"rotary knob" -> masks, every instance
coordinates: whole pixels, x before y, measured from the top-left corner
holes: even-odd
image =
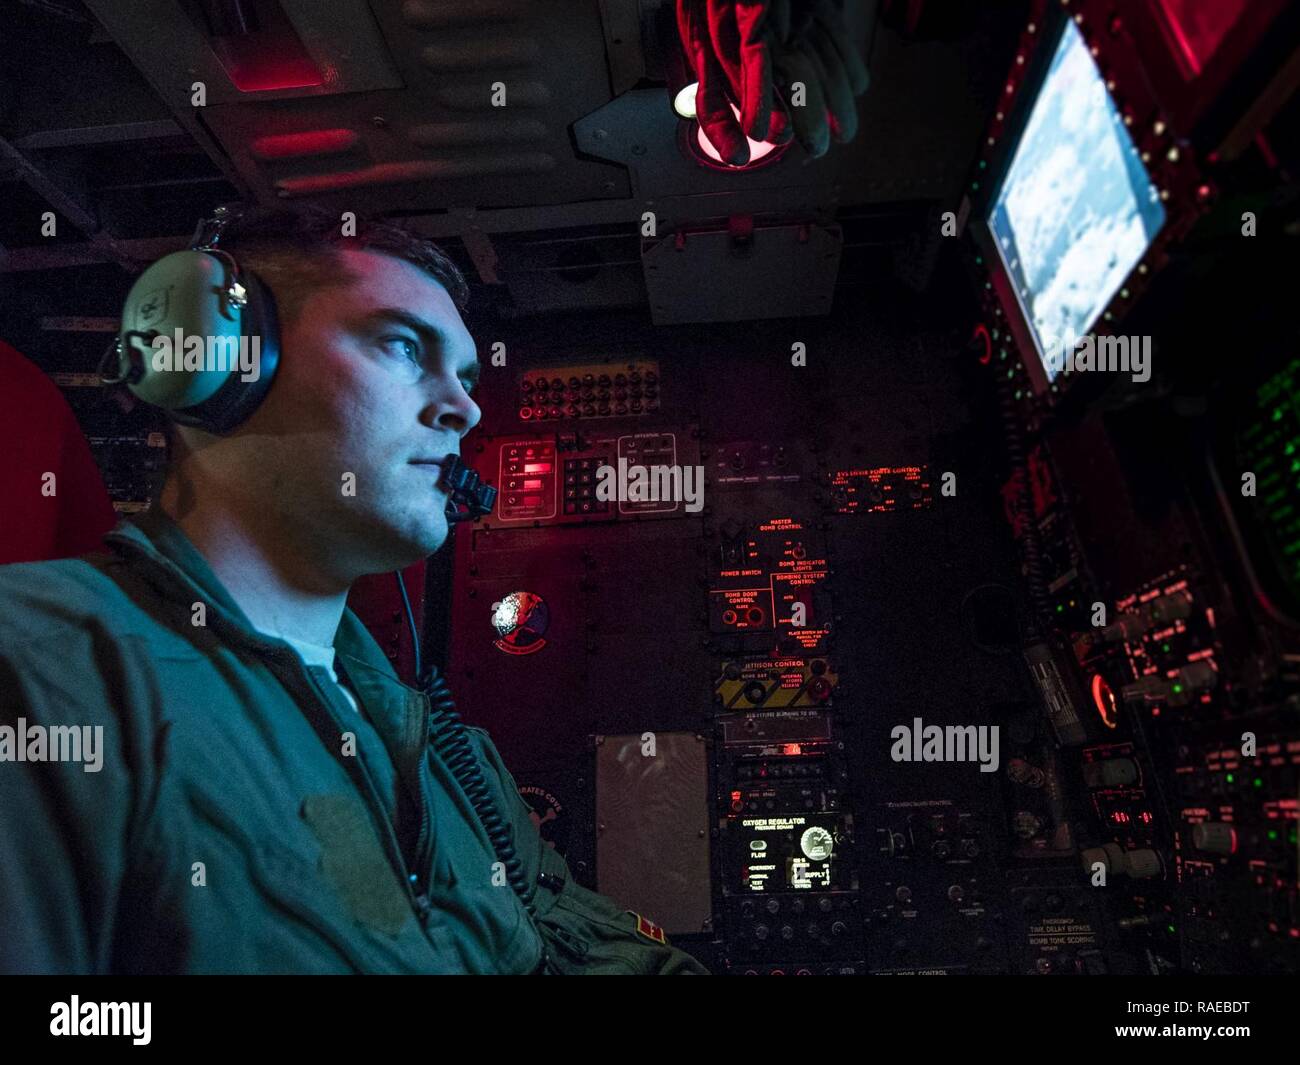
[[[1193,826],[1192,843],[1196,849],[1210,854],[1227,855],[1234,853],[1237,847],[1237,837],[1234,825],[1221,822],[1203,822]]]

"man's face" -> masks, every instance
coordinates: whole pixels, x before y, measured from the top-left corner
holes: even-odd
[[[478,422],[482,412],[468,394],[479,373],[475,345],[446,289],[417,266],[378,252],[341,250],[342,263],[356,281],[310,292],[293,322],[283,329],[280,367],[268,397],[246,425],[248,446],[260,451],[242,457],[266,467],[256,478],[260,494],[282,522],[288,522],[312,555],[325,554],[334,573],[349,577],[404,567],[435,551],[447,538],[446,493],[439,485],[439,459],[459,453],[460,439]]]

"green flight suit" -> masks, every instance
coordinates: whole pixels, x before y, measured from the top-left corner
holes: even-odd
[[[508,824],[527,882],[538,882],[534,920],[504,879],[495,850],[461,785],[429,743],[429,698],[400,682],[382,651],[352,612],[345,610],[335,641],[338,670],[365,710],[359,716],[323,667],[306,665],[287,643],[256,631],[181,529],[156,509],[122,523],[106,539],[110,551],[74,559],[0,567],[0,746],[8,734],[10,760],[0,761],[0,971],[59,973],[707,973],[706,969],[620,905],[575,883],[561,856],[542,842],[510,774],[483,729],[467,730],[489,791]],[[90,746],[77,761],[44,761],[38,745],[14,761],[16,736],[55,735],[50,726],[79,726],[83,739],[102,735],[99,769],[88,773]]]

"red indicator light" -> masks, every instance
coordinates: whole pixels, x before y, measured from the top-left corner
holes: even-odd
[[[194,19],[195,27],[204,37],[235,87],[245,93],[317,86],[325,84],[324,75],[304,45],[295,27],[277,0],[262,0],[255,18],[246,18],[237,5],[206,5],[212,10]]]
[[[308,58],[296,59],[285,59],[276,65],[268,65],[255,59],[242,63],[227,64],[227,72],[240,92],[258,92],[323,85],[324,78]]]
[[[1159,4],[1169,32],[1177,47],[1175,55],[1183,69],[1185,77],[1194,77],[1199,75],[1235,24],[1240,20],[1246,9],[1246,0],[1220,0],[1215,4],[1201,4],[1188,0],[1160,0]]]
[[[527,474],[536,473],[547,473],[551,471],[552,467],[552,463],[547,462],[543,463],[526,463],[522,471]]]
[[[1091,692],[1094,704],[1104,725],[1110,729],[1116,729],[1118,722],[1118,707],[1113,693],[1104,678],[1099,674],[1094,674],[1091,683]]]
[[[355,131],[341,128],[315,130],[286,134],[261,136],[253,139],[250,146],[252,154],[261,161],[338,153],[350,150],[358,143],[359,137]]]

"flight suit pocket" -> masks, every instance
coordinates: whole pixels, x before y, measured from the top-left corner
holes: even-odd
[[[708,971],[695,959],[670,945],[661,929],[638,915],[622,909],[614,900],[582,887],[572,879],[561,859],[548,849],[541,860],[548,884],[560,882],[558,890],[545,886],[538,894],[538,926],[546,943],[550,972],[562,975],[617,975],[702,974]]]
[[[302,802],[301,815],[321,845],[321,872],[330,882],[353,917],[367,927],[389,935],[396,935],[412,912],[407,898],[378,839],[366,810],[353,796],[345,793],[308,796]]]
[[[306,959],[316,972],[333,970],[316,953],[304,954],[302,940],[283,922],[264,918],[267,902],[293,915],[312,936],[330,947],[341,963],[354,972],[373,971],[377,963],[356,931],[356,919],[337,887],[322,875],[324,843],[317,854],[312,854],[305,842],[291,844],[272,833],[247,830],[223,803],[200,787],[190,790],[189,803],[196,817],[195,826],[205,839],[204,850],[215,855],[211,860],[215,869],[219,846],[243,862],[248,878],[224,876],[215,882],[225,905],[246,918],[247,924],[233,940],[218,971],[290,971],[288,959],[298,966]]]
[[[629,940],[631,929],[602,906],[591,904],[590,898],[599,898],[577,885],[567,884],[564,891],[543,919],[539,919],[539,927],[548,947],[551,967],[561,975],[622,975],[647,973],[638,952]]]
[[[542,869],[552,884],[560,882],[559,890],[544,888],[538,892],[537,925],[545,941],[551,970],[562,975],[638,974],[649,971],[644,964],[644,953],[635,942],[634,925],[628,925],[629,916],[610,900],[577,884],[558,855],[544,847],[541,860]]]

